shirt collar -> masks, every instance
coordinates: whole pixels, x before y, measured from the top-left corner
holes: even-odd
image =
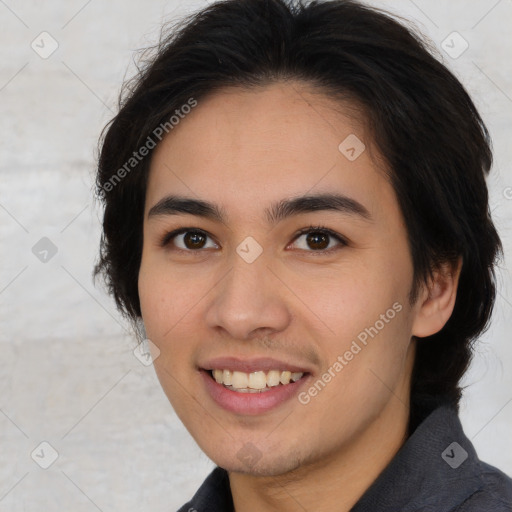
[[[447,405],[442,405],[436,409],[419,425],[390,462],[351,510],[351,512],[395,512],[399,510],[404,512],[424,510],[436,510],[439,506],[444,510],[450,510],[461,503],[483,485],[480,476],[480,462],[473,446],[464,433],[456,409]]]

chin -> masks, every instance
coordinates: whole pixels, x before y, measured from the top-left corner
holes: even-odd
[[[274,477],[293,472],[303,464],[299,455],[295,453],[281,454],[276,454],[275,451],[269,450],[266,455],[264,451],[258,451],[248,444],[236,453],[229,456],[219,454],[219,457],[210,457],[214,463],[231,473],[237,473],[255,476],[266,477]]]

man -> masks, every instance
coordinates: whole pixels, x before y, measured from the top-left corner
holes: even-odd
[[[485,177],[492,163],[488,133],[472,101],[458,80],[428,52],[417,36],[385,14],[350,0],[304,4],[277,0],[230,0],[206,7],[164,40],[129,89],[102,142],[97,182],[105,207],[101,257],[95,272],[104,274],[120,309],[136,323],[143,322],[159,380],[174,409],[200,447],[218,466],[182,510],[251,512],[260,510],[447,511],[512,510],[512,480],[499,470],[480,462],[458,419],[459,382],[471,358],[470,343],[486,328],[495,298],[493,266],[502,246],[489,214]]]

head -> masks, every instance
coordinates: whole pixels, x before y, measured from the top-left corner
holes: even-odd
[[[170,30],[122,94],[119,112],[106,128],[100,146],[97,190],[105,206],[100,258],[95,272],[104,276],[120,310],[135,323],[143,321],[148,337],[161,351],[154,364],[162,386],[182,421],[206,453],[221,466],[237,468],[235,453],[248,438],[274,456],[266,472],[288,469],[345,445],[383,411],[404,411],[411,431],[437,403],[458,404],[461,394],[459,382],[470,361],[472,343],[487,326],[495,298],[493,266],[502,246],[489,214],[486,180],[492,161],[488,132],[464,87],[414,32],[384,13],[352,1],[298,3],[279,0],[230,0],[209,6]],[[221,355],[241,358],[274,357],[308,371],[302,399],[275,410],[245,416],[221,409],[204,391],[204,365]],[[321,390],[308,392],[319,379],[325,383]]]

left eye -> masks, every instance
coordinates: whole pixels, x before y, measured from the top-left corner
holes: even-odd
[[[347,245],[346,240],[340,235],[324,227],[319,227],[311,226],[300,231],[295,237],[293,243],[297,245],[297,241],[303,238],[302,242],[298,248],[309,252],[325,253]],[[218,248],[217,244],[213,243],[208,247],[206,241],[211,238],[208,234],[201,230],[186,228],[182,228],[166,234],[160,243],[163,247],[168,246],[171,242],[176,249],[187,252],[198,252],[203,249]],[[331,246],[333,240],[338,243]]]
[[[320,227],[309,227],[301,231],[294,241],[296,241],[303,237],[305,237],[303,242],[299,248],[302,250],[314,249],[309,252],[329,252],[334,249],[335,249],[336,245],[329,247],[330,243],[333,239],[338,242],[337,246],[343,246],[347,245],[346,241],[338,234],[326,228]]]

